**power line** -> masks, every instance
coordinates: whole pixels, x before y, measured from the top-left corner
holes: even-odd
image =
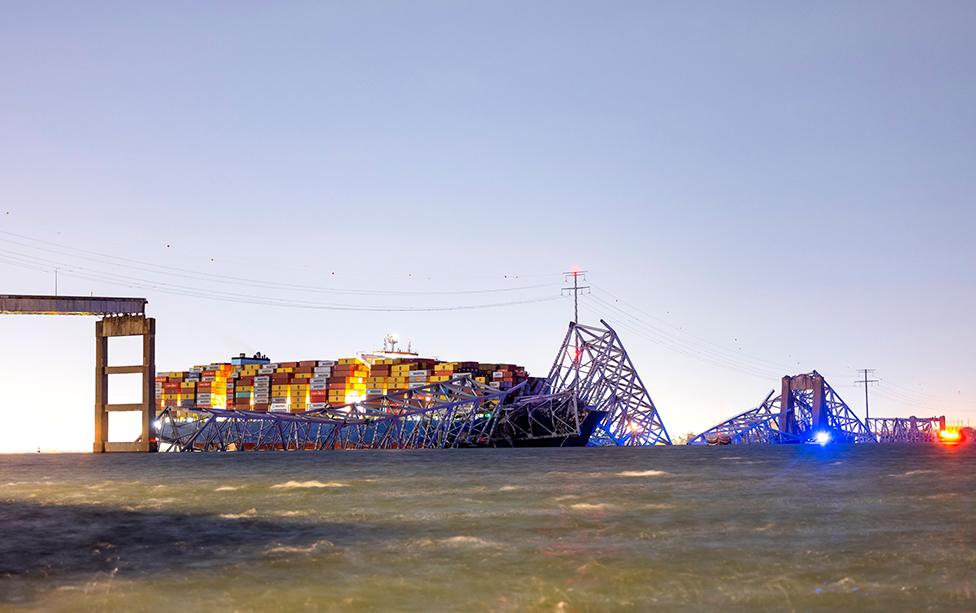
[[[402,306],[364,305],[333,303],[321,303],[293,300],[288,300],[228,292],[217,292],[163,282],[159,283],[149,280],[88,269],[78,266],[65,266],[59,269],[68,276],[134,288],[155,290],[163,293],[234,303],[309,309],[343,311],[388,312],[433,312],[471,310],[530,304],[558,300],[559,296],[553,296],[511,301],[479,304],[443,306]],[[34,270],[39,270],[35,263],[7,256],[0,259],[8,264]]]
[[[718,366],[767,380],[777,378],[780,374],[773,374],[769,371],[764,371],[754,366],[733,360],[725,356],[696,349],[685,344],[678,338],[664,334],[626,312],[611,305],[605,305],[612,309],[617,310],[620,316],[624,316],[624,321],[616,320],[613,326],[623,328],[647,340],[677,353]],[[600,313],[584,303],[583,309],[599,315]],[[608,314],[604,310],[603,317]]]
[[[593,284],[593,287],[602,293],[608,295],[616,301],[624,305],[654,321],[659,325],[666,326],[682,336],[686,337],[685,342],[691,345],[695,345],[716,352],[726,353],[736,359],[744,359],[759,364],[763,364],[778,371],[786,372],[793,371],[797,365],[788,365],[745,353],[735,353],[730,351],[724,346],[687,331],[683,328],[654,315],[614,294],[597,284]]]
[[[73,258],[78,258],[110,266],[207,282],[258,287],[268,289],[313,293],[383,296],[434,295],[472,295],[494,293],[515,292],[552,287],[556,282],[510,287],[458,290],[374,290],[328,287],[280,282],[218,274],[202,271],[158,264],[74,247],[6,231],[0,230],[0,234],[11,236],[43,245],[48,247],[25,243],[8,239],[4,241],[4,246],[15,245],[36,251],[40,251]],[[25,253],[7,250],[7,252],[26,257],[37,257]],[[517,278],[522,275],[512,275]]]
[[[629,312],[594,295],[589,298],[601,303],[604,308],[612,309],[636,326],[643,328],[646,332],[657,337],[655,341],[686,355],[693,357],[704,356],[708,362],[720,364],[750,374],[768,379],[778,379],[782,374],[782,369],[765,365],[757,362],[751,363],[746,356],[738,356],[730,352],[705,346],[687,340],[678,335],[666,331],[645,321]]]

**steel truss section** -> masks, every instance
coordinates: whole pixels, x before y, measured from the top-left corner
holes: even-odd
[[[876,442],[876,438],[836,392],[817,371],[812,373],[783,377],[783,392],[774,397],[775,391],[771,392],[760,406],[745,412],[715,426],[691,439],[687,444],[772,444],[813,442],[818,432],[826,431],[832,440],[837,442],[866,443]]]
[[[571,390],[551,395],[530,395],[515,399],[511,404],[501,407],[498,422],[494,432],[498,442],[513,446],[522,441],[539,441],[543,439],[562,440],[580,435],[582,422],[580,413],[586,413],[579,409],[576,395]]]
[[[520,385],[508,391],[497,390],[466,376],[356,403],[297,414],[216,409],[165,409],[156,423],[161,449],[171,451],[199,451],[450,448],[488,445],[496,423],[497,409],[509,393],[518,393]],[[177,420],[176,411],[189,414],[197,419]]]
[[[815,370],[814,375],[820,378],[825,389],[826,429],[836,438],[841,438],[844,442],[865,443],[873,443],[878,441],[861,419],[857,416],[836,392]],[[812,411],[812,403],[815,395],[808,391],[799,392],[806,399],[805,407]],[[811,426],[815,429],[819,427],[813,422]]]
[[[945,416],[920,418],[914,416],[907,418],[868,418],[867,426],[880,442],[891,443],[923,443],[938,442],[940,432],[945,429]]]
[[[775,392],[771,391],[760,405],[719,424],[689,440],[687,444],[694,445],[717,444],[721,442],[728,444],[763,444],[799,442],[799,437],[779,430],[778,421],[780,410],[780,396],[774,396]]]
[[[662,444],[670,445],[671,441],[660,415],[617,334],[605,321],[601,319],[602,328],[587,326],[572,322],[547,378],[550,394],[570,392],[576,395],[578,405],[589,411],[598,411],[606,414],[597,426],[589,440],[590,446],[641,446]]]

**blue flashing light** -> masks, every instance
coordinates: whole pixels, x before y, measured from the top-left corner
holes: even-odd
[[[827,431],[820,431],[815,434],[814,438],[815,442],[822,446],[828,444],[831,440],[831,434]]]

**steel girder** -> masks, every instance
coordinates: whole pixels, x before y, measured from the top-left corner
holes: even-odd
[[[582,418],[586,412],[579,409],[577,395],[569,390],[561,393],[549,395],[533,395],[517,398],[512,404],[502,406],[499,411],[499,419],[494,432],[499,439],[514,445],[516,441],[537,441],[541,439],[562,439],[579,435],[581,431]]]
[[[719,443],[732,444],[767,444],[811,442],[820,429],[827,431],[835,442],[869,443],[878,441],[875,437],[829,384],[814,370],[812,373],[783,378],[813,381],[815,386],[804,389],[793,389],[788,386],[791,401],[786,404],[789,408],[785,417],[783,411],[783,393],[774,397],[775,391],[771,392],[760,406],[745,412],[715,426],[691,439],[688,443],[694,445]],[[818,412],[815,406],[818,394],[817,385],[822,385],[823,399]],[[822,413],[820,424],[813,423],[817,413]],[[787,422],[794,428],[788,432],[781,426]]]
[[[868,418],[867,426],[880,442],[903,443],[919,443],[938,442],[939,433],[945,428],[945,416],[920,418],[913,416],[908,418]]]
[[[725,436],[730,444],[763,444],[799,442],[799,437],[779,430],[778,420],[780,409],[780,396],[774,396],[775,391],[771,391],[760,405],[719,424],[689,440],[687,444],[692,445],[717,444]]]
[[[827,427],[834,437],[841,437],[845,442],[864,443],[873,443],[878,441],[861,419],[857,416],[824,379],[823,384],[826,392],[825,397],[825,403],[827,411]]]
[[[518,393],[520,386],[507,391],[498,390],[477,382],[468,375],[454,379],[355,403],[297,414],[216,409],[165,409],[158,418],[157,429],[161,449],[179,451],[369,449],[448,448],[487,445],[497,422],[498,408],[509,393]],[[186,421],[176,420],[175,410],[198,418]]]
[[[670,445],[671,441],[660,415],[617,334],[605,321],[601,319],[602,328],[587,326],[572,322],[547,378],[550,393],[556,394],[568,391],[574,393],[580,406],[587,409],[606,413],[588,441],[590,446],[640,446],[662,444]]]

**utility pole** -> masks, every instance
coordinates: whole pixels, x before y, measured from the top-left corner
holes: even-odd
[[[878,379],[869,379],[868,376],[874,373],[874,369],[860,369],[864,378],[855,382],[855,384],[864,384],[865,402],[865,425],[870,429],[868,425],[869,413],[869,402],[868,385],[874,383],[878,383]]]
[[[569,272],[564,273],[567,282],[572,278],[573,286],[562,288],[562,295],[566,295],[566,292],[572,292],[574,299],[574,324],[578,324],[578,296],[580,291],[589,290],[590,286],[579,286],[579,282],[581,275],[584,282],[586,279],[585,275],[587,271],[574,270]]]

